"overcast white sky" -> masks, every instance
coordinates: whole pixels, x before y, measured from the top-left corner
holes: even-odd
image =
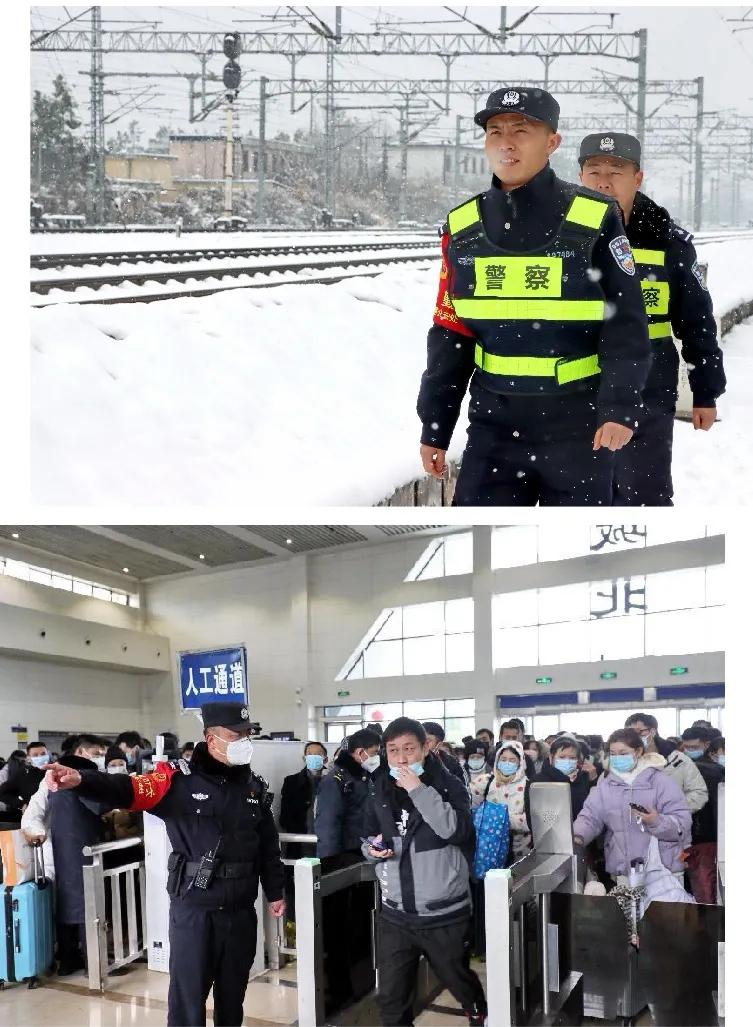
[[[551,3],[536,9],[519,31],[554,32],[607,29],[610,12],[615,12],[614,29],[623,33],[648,28],[648,78],[686,79],[705,76],[706,110],[732,109],[753,115],[753,7],[674,6],[651,7],[634,5],[592,6]],[[156,22],[164,30],[250,31],[264,27],[276,14],[279,29],[306,29],[304,22],[291,20],[286,7],[218,7],[205,5],[176,7],[103,5],[104,28],[149,27]],[[123,116],[108,132],[126,127],[131,118],[138,118],[144,128],[144,141],[163,123],[175,131],[215,132],[224,128],[224,117],[218,112],[192,128],[188,121],[187,84],[179,79],[154,79],[151,88],[160,95],[143,110]],[[381,24],[406,22],[405,31],[421,29],[417,22],[440,22],[425,27],[437,31],[474,31],[472,26],[454,17],[443,6],[348,6],[343,8],[343,30],[368,31],[378,18]],[[394,58],[380,57],[351,58],[337,57],[336,75],[343,78],[444,77],[442,60],[431,57]],[[55,75],[62,71],[73,86],[83,120],[88,119],[88,77],[78,73],[89,69],[88,54],[31,53],[31,87],[47,91]],[[543,78],[543,63],[535,58],[474,57],[457,59],[452,67],[454,78],[487,78],[503,84]],[[104,71],[198,71],[198,59],[187,55],[104,55]],[[599,68],[615,73],[633,75],[636,66],[626,61],[580,57],[555,59],[550,69],[550,79],[593,78]],[[309,125],[309,109],[291,116],[287,97],[269,103],[267,136]],[[240,58],[246,82],[263,74],[274,79],[289,76],[289,62],[283,57],[259,57],[249,54]],[[594,114],[596,119],[606,124],[617,109],[612,101],[560,95],[562,114]],[[81,7],[31,7],[31,29],[42,32],[85,10]],[[454,114],[473,114],[473,98],[455,96],[450,117],[443,117],[421,138],[437,140],[454,138]],[[106,97],[106,112],[111,113],[128,97],[144,90],[146,79],[110,79],[105,85],[119,94]],[[499,26],[499,6],[453,7],[491,29]],[[298,77],[325,78],[324,56],[300,58],[297,70]],[[257,116],[255,104],[248,102],[240,117],[240,130],[256,134]],[[511,7],[507,14],[508,26],[532,8]],[[315,7],[319,16],[334,24],[334,7]],[[218,54],[210,60],[209,68],[220,74],[225,58]],[[692,113],[695,105],[688,103],[683,107],[666,108],[666,112]],[[750,17],[751,28],[736,32],[741,26],[729,20]],[[91,20],[87,13],[77,23],[86,28]],[[315,113],[320,126],[324,117],[320,106]],[[255,97],[256,85],[249,87],[249,102]],[[385,114],[390,126],[397,128],[391,114]],[[660,101],[649,98],[649,111]],[[356,104],[357,99],[347,98],[341,104]]]

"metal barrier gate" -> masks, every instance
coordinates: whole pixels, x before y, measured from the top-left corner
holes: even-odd
[[[275,918],[271,916],[265,902],[264,907],[264,935],[268,969],[279,970],[283,962],[280,957],[296,957],[296,948],[287,942],[285,936],[284,917]],[[279,843],[308,845],[317,846],[317,836],[313,835],[284,832],[278,832]],[[282,862],[287,867],[294,867],[296,860],[291,858],[283,857]]]
[[[112,972],[134,961],[146,952],[146,911],[144,858],[120,866],[105,868],[103,858],[105,854],[142,845],[142,838],[136,837],[91,846],[84,846],[81,853],[92,862],[83,865],[86,940],[89,989],[102,992],[106,988],[108,977]],[[112,958],[109,952],[107,929],[112,926]],[[110,908],[110,916],[108,921],[108,899]],[[125,893],[121,895],[121,882]]]
[[[378,977],[377,958],[378,913],[380,906],[379,890],[374,864],[359,862],[323,874],[320,860],[316,858],[303,858],[295,862],[297,956],[298,1027],[321,1027],[326,1024],[335,1027],[369,1027],[382,1023],[377,1006]],[[345,973],[355,985],[353,1000],[333,1010],[325,1009],[326,989],[325,930],[323,900],[344,893],[347,888],[372,885],[373,905],[369,913],[370,923],[355,924],[352,920],[348,921],[348,945],[352,944],[354,927],[360,928],[362,936],[367,925],[370,936],[369,966],[347,967]],[[414,1004],[416,1015],[440,993],[442,987],[423,956],[418,968]],[[356,908],[362,916],[365,911],[358,902]]]
[[[487,993],[490,1026],[582,1024],[584,1016],[628,1023],[648,1005],[655,1022],[668,1027],[707,1027],[719,1023],[724,1014],[724,909],[720,905],[651,901],[639,923],[637,946],[630,943],[626,920],[615,898],[582,893],[583,861],[573,843],[569,785],[537,782],[530,786],[531,824],[534,850],[505,870],[490,871],[485,877],[485,910],[487,941]],[[721,878],[725,875],[722,845]],[[719,818],[723,820],[723,791]]]

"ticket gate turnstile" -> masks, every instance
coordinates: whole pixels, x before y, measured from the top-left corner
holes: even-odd
[[[662,1027],[709,1027],[724,1021],[723,963],[724,907],[659,901],[651,903],[641,921],[638,950],[629,944],[625,921],[616,900],[582,894],[583,866],[572,839],[569,785],[535,782],[530,789],[531,822],[534,850],[507,870],[491,871],[485,878],[487,945],[487,994],[490,1024],[499,1027],[534,1024],[582,1024],[584,1016],[630,1023],[646,1005]]]
[[[324,874],[319,858],[302,858],[295,863],[295,895],[298,1013],[298,1027],[374,1027],[381,1023],[377,1003],[378,976],[377,963],[379,892],[374,865],[362,861]],[[358,917],[367,916],[368,922],[355,924],[353,920],[339,924],[325,924],[328,897],[345,896],[349,888],[361,894],[351,907],[351,913]],[[414,1007],[416,1014],[434,999],[443,988],[422,957],[416,983]],[[333,928],[340,928],[347,943],[355,933],[353,946],[345,945],[342,964],[325,957],[325,935],[330,935]],[[371,902],[363,903],[363,895],[370,891]],[[333,1005],[330,996],[336,993],[341,1000]],[[367,944],[363,946],[365,928]]]
[[[529,789],[533,850],[508,869],[490,871],[485,877],[485,907],[487,959],[487,999],[489,1007],[489,1023],[499,1027],[527,1024],[581,1024],[583,1019],[583,982],[581,973],[573,966],[567,944],[568,932],[560,910],[552,900],[560,894],[570,895],[582,888],[583,865],[575,851],[572,835],[570,786],[563,783],[536,783]]]

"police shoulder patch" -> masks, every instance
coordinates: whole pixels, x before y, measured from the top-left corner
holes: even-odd
[[[696,260],[691,267],[691,272],[698,282],[704,291],[708,291],[704,275],[697,260]]]
[[[672,235],[684,242],[691,242],[694,238],[692,233],[673,222],[672,221],[671,226]]]
[[[629,241],[625,235],[621,235],[612,240],[609,244],[610,251],[619,267],[627,274],[633,276],[635,275],[635,265],[633,256]]]

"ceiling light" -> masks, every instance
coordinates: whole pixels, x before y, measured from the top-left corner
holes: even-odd
[[[290,538],[286,539],[286,545],[291,545],[293,544],[293,540]]]
[[[19,539],[19,533],[15,532],[12,533],[12,538],[15,539]]]
[[[205,555],[203,553],[199,554],[199,556],[200,561],[205,559]]]
[[[129,573],[129,568],[127,567],[123,567],[122,569],[123,573]]]

